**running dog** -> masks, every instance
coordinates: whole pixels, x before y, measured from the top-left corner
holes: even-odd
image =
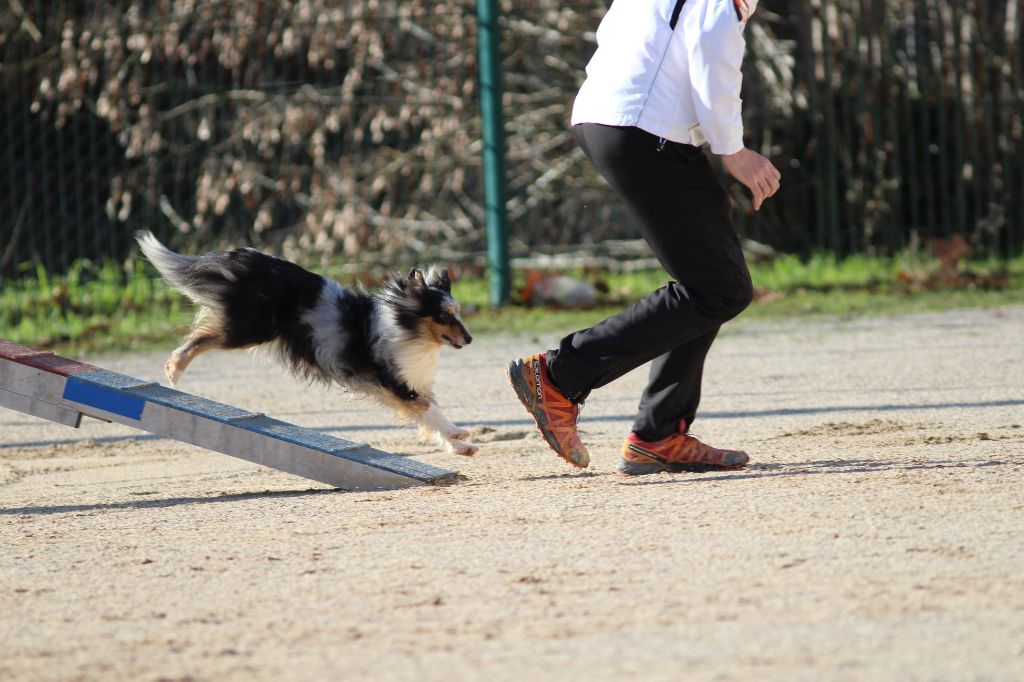
[[[150,231],[135,234],[142,251],[168,284],[200,306],[191,332],[165,363],[165,374],[173,387],[196,356],[209,350],[266,347],[298,378],[325,385],[336,384],[391,407],[401,420],[417,423],[422,438],[433,437],[451,453],[468,456],[475,454],[478,447],[467,442],[468,432],[452,424],[441,411],[432,393],[433,377],[441,347],[447,345],[459,350],[473,340],[460,317],[460,306],[452,297],[448,271],[431,268],[426,274],[415,268],[406,275],[392,273],[378,291],[346,287],[294,264],[247,247],[189,257],[169,250]]]

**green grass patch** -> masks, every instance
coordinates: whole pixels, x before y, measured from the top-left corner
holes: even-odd
[[[170,290],[143,261],[133,261],[127,266],[79,261],[66,275],[58,277],[40,268],[27,271],[19,279],[6,281],[0,289],[0,338],[73,355],[151,348],[171,348],[188,328],[194,309],[187,300]],[[933,276],[941,269],[937,260],[911,254],[895,258],[854,257],[839,261],[826,255],[805,261],[789,256],[750,266],[759,298],[740,319],[758,319],[794,315],[827,315],[843,317],[1024,304],[1024,256],[1007,261],[985,260],[961,264],[953,286]],[[609,292],[593,308],[560,310],[519,304],[496,310],[488,308],[488,282],[483,278],[468,278],[455,282],[454,292],[464,306],[466,321],[473,334],[566,332],[594,324],[664,284],[669,279],[661,270],[629,273],[565,273],[582,279],[599,280]],[[523,287],[524,274],[517,272],[516,289]]]
[[[0,338],[37,347],[77,353],[89,353],[146,348],[164,345],[187,328],[192,316],[192,304],[153,277],[145,264],[138,261],[127,267],[111,263],[97,264],[79,260],[63,277],[54,276],[40,267],[15,281],[7,281],[0,289]]]

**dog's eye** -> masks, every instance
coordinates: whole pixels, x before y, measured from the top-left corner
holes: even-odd
[[[446,324],[450,324],[454,321],[454,317],[448,313],[441,313],[439,317],[439,321]]]

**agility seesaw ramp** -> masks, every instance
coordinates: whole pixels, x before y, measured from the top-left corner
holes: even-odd
[[[0,406],[77,428],[83,415],[121,424],[270,467],[342,489],[356,491],[389,489],[428,484],[443,484],[455,481],[456,473],[318,432],[248,411],[55,355],[54,353],[0,340]]]

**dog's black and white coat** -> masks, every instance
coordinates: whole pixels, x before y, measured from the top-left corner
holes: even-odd
[[[174,386],[195,356],[213,349],[239,349],[268,345],[295,376],[328,385],[334,383],[369,396],[393,408],[401,419],[418,423],[422,437],[435,436],[452,454],[473,455],[478,449],[466,441],[468,433],[451,423],[442,413],[433,396],[432,385],[440,348],[446,344],[458,350],[473,340],[460,318],[460,307],[451,295],[451,284],[447,271],[413,269],[408,275],[392,274],[377,291],[348,288],[288,261],[246,248],[187,257],[167,249],[151,232],[140,232],[136,237],[144,254],[169,284],[200,306],[192,332],[164,363],[167,379]]]

